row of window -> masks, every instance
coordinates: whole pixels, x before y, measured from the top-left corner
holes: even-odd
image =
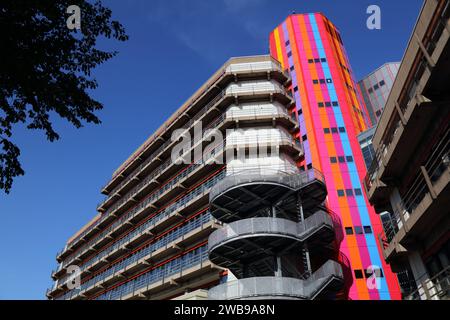
[[[353,162],[353,157],[351,156],[339,156],[337,157],[330,157],[330,161],[332,164],[336,164],[337,162],[342,163],[349,162]]]
[[[353,189],[338,189],[337,191],[338,197],[342,197],[346,196],[349,197],[356,196],[360,196],[362,195],[362,191],[360,188],[357,188]]]
[[[332,127],[330,128],[323,128],[325,134],[337,134],[338,132],[343,133],[345,133],[346,132],[345,127]]]
[[[338,107],[339,105],[337,101],[331,101],[333,102],[326,101],[328,102],[318,102],[318,106],[319,108],[328,107]]]
[[[374,272],[376,276],[381,278],[384,277],[382,270],[383,269],[373,269],[371,270],[365,269],[363,274],[363,270],[359,269],[355,269],[354,272],[356,280],[357,279],[369,278],[373,276],[373,274]]]
[[[385,81],[383,80],[382,80],[377,84],[376,84],[372,87],[368,89],[368,90],[369,93],[373,93],[374,90],[378,90],[381,87],[385,85]]]
[[[308,59],[308,63],[310,64],[315,63],[325,63],[327,62],[326,58],[316,58],[312,59]]]
[[[345,227],[345,231],[346,235],[354,235],[352,234],[360,235],[365,233],[366,234],[372,234],[372,230],[371,226],[354,226],[354,228],[352,227]]]
[[[327,78],[325,79],[313,79],[312,81],[314,85],[316,85],[320,83],[320,84],[324,84],[326,83],[330,84],[334,82],[332,80],[331,78]]]

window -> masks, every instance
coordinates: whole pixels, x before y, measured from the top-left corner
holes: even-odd
[[[371,88],[369,88],[368,91],[369,93],[373,93],[373,89]]]
[[[363,234],[363,230],[361,226],[355,226],[354,229],[355,230],[355,234]]]
[[[319,102],[318,105],[319,108],[323,108],[324,107],[324,103],[323,102]]]
[[[355,190],[355,195],[360,196],[362,195],[362,190],[359,188],[355,188],[354,192]]]
[[[334,101],[333,100],[332,104],[334,107],[338,107],[338,102]]]
[[[381,114],[381,110],[377,110],[379,111],[376,111],[376,115],[378,118]]]
[[[346,189],[346,195],[349,196],[353,196],[353,190],[351,189]],[[356,230],[356,227],[355,228]]]
[[[364,233],[368,234],[372,234],[372,230],[370,226],[365,226],[363,227],[364,229]]]
[[[339,156],[338,159],[340,163],[345,163],[345,158],[343,156]]]
[[[329,128],[325,128],[323,129],[325,134],[329,134],[330,133],[330,129]]]
[[[351,156],[346,156],[346,161],[349,162],[353,162],[353,157]],[[355,195],[356,193],[356,188],[355,190]]]
[[[315,64],[316,63],[320,63],[320,59],[319,58],[315,58],[317,59],[314,59]]]
[[[345,227],[345,231],[347,235],[352,235],[353,233],[353,228],[351,227]]]
[[[337,190],[338,197],[344,197],[345,195],[344,190],[340,189]]]
[[[302,109],[299,109],[298,112],[299,117],[302,113]]]
[[[294,66],[291,66],[290,69],[292,71],[294,71]]]
[[[332,129],[331,127],[331,131],[333,134],[338,133],[338,129],[335,127],[333,127]]]
[[[318,84],[319,83],[317,79],[312,80],[313,82],[313,84]]]
[[[355,271],[354,269],[355,278],[358,279],[363,279],[363,274],[362,270],[358,269],[356,269]]]
[[[294,92],[297,92],[298,90],[298,86],[295,86],[294,88]]]
[[[290,51],[288,52],[287,53],[287,57],[291,57],[292,56],[292,52]]]
[[[377,84],[374,85],[374,90],[378,90],[379,89],[379,85]]]
[[[378,268],[373,268],[372,270],[366,269],[364,271],[365,277],[368,278],[370,278],[375,272],[375,276],[378,277],[382,278],[383,276],[383,274],[382,269]]]
[[[310,170],[312,169],[312,164],[311,163],[307,165],[307,169]]]
[[[291,43],[290,42],[288,39],[285,43],[286,47],[287,46]]]
[[[319,81],[321,84],[325,84],[325,80],[324,79],[320,79]]]
[[[337,160],[336,157],[330,157],[330,162],[335,164],[336,162],[337,164]]]
[[[314,64],[314,60],[312,59],[308,59],[308,63],[312,64],[313,62]]]
[[[326,58],[322,58],[320,59],[322,63],[325,63],[327,61]]]
[[[385,81],[383,80],[379,82],[379,86],[381,87],[385,85]]]
[[[332,79],[329,78],[327,79],[326,80],[327,83],[332,83]]]
[[[339,132],[344,133],[346,132],[345,127],[339,127]]]
[[[307,135],[306,134],[302,136],[302,140],[305,141],[307,140]]]
[[[331,103],[329,102],[325,102],[325,106],[327,107],[331,107]]]

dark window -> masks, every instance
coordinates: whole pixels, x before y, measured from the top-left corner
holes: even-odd
[[[320,79],[320,83],[323,84],[325,84],[325,80],[324,79]]]
[[[358,269],[356,270],[354,270],[355,278],[358,279],[363,279],[363,274],[362,270]]]
[[[311,63],[309,64],[314,63],[314,60],[312,59],[308,59],[308,63]]]
[[[379,86],[381,87],[385,85],[385,81],[383,80],[379,82]]]
[[[322,58],[320,59],[322,63],[325,63],[327,61],[326,58]]]
[[[324,132],[325,134],[329,134],[330,133],[330,129],[328,128],[324,128]]]
[[[379,89],[379,85],[377,84],[374,85],[374,90],[378,90]]]
[[[344,197],[345,195],[344,190],[340,189],[337,190],[338,197]]]
[[[346,132],[344,131],[346,131],[344,127],[339,127],[339,132],[344,133]]]
[[[298,90],[298,86],[295,86],[294,88],[294,92],[297,92]]]
[[[347,235],[352,235],[353,234],[353,230],[352,227],[345,227],[345,231]]]
[[[345,162],[345,158],[343,156],[339,156],[338,159],[340,163],[344,163]]]
[[[353,157],[351,156],[346,156],[346,161],[349,162],[353,162]],[[356,188],[355,190],[355,195],[356,193]]]
[[[355,233],[356,234],[363,234],[363,230],[361,226],[356,226],[354,227]]]
[[[332,105],[335,107],[339,106],[338,105],[338,102],[334,101],[333,103],[332,101]]]
[[[290,42],[288,39],[285,43],[286,47],[287,46],[291,43]]]
[[[306,134],[302,136],[302,140],[305,141],[307,140],[307,135]]]
[[[333,127],[332,129],[331,127],[331,131],[333,134],[338,133],[338,129],[335,127]]]
[[[333,163],[337,163],[337,161],[336,157],[330,157],[330,162]]]
[[[316,63],[320,63],[320,59],[319,58],[315,58],[317,59],[314,59],[315,64]]]
[[[346,189],[346,195],[349,196],[353,196],[353,190],[351,189]]]
[[[318,84],[319,83],[317,79],[312,80],[313,82],[313,84]]]
[[[368,234],[372,234],[372,230],[370,226],[365,226],[363,227],[364,229],[364,233]]]
[[[329,78],[327,79],[326,80],[327,83],[332,83],[332,79]]]
[[[301,115],[302,113],[302,109],[299,109],[298,111],[298,115]]]
[[[290,69],[292,71],[294,71],[294,66],[291,66]]]
[[[373,93],[373,89],[371,88],[369,88],[368,91],[369,93]]]
[[[376,111],[376,115],[378,118],[381,114],[381,110],[377,110],[379,111]]]
[[[331,103],[329,102],[325,102],[325,106],[327,107],[331,107]]]
[[[354,192],[355,190],[355,195],[359,196],[362,195],[362,190],[359,188],[355,188]]]
[[[312,169],[312,164],[311,163],[307,165],[307,169],[310,170]]]
[[[323,108],[324,107],[324,103],[323,102],[319,102],[318,105],[319,108]]]
[[[292,52],[290,51],[288,52],[287,53],[287,57],[291,57],[292,56]]]

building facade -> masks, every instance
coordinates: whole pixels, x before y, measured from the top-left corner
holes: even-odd
[[[382,225],[380,219],[370,205],[362,187],[362,182],[366,172],[364,161],[356,136],[367,128],[364,113],[364,104],[360,97],[339,32],[333,24],[321,13],[291,15],[270,34],[270,51],[272,56],[281,62],[282,66],[290,72],[292,79],[291,89],[293,93],[300,125],[300,133],[305,155],[300,165],[304,171],[315,167],[325,175],[328,192],[326,203],[329,210],[335,212],[342,222],[342,227],[346,232],[340,249],[350,261],[351,272],[346,281],[350,299],[400,299],[400,291],[397,279],[382,257],[382,249],[374,235],[382,231]],[[376,285],[371,285],[370,281],[376,279]]]
[[[400,62],[395,62],[393,63],[387,63],[371,73],[360,81],[358,83],[358,88],[364,101],[368,118],[368,126],[371,127],[376,125],[388,98],[391,89],[399,68]]]
[[[360,133],[357,138],[363,155],[364,161],[366,168],[369,168],[374,158],[375,154],[372,142],[373,136],[375,132],[376,126],[375,126]]]
[[[377,127],[373,140],[375,159],[368,172],[365,183],[369,199],[378,213],[390,212],[384,224],[384,232],[378,233],[378,239],[383,248],[383,255],[394,271],[402,277],[404,299],[450,299],[450,120],[450,94],[448,88],[450,81],[450,1],[425,1],[409,42],[390,95]]]
[[[327,194],[322,174],[316,170],[300,171],[297,165],[303,157],[303,148],[298,136],[299,127],[294,102],[287,88],[292,80],[276,59],[266,56],[231,58],[119,168],[102,190],[107,197],[98,207],[99,214],[68,241],[63,250],[57,254],[58,268],[51,273],[55,283],[47,292],[48,299],[63,300],[173,299],[206,299],[206,289],[210,289],[210,298],[238,299],[258,296],[302,299],[325,298],[346,298],[343,289],[344,271],[339,261],[332,259],[339,256],[339,219],[320,206]],[[260,283],[261,277],[272,280],[250,295],[236,296],[235,285],[246,288],[255,282]],[[238,224],[242,234],[227,232],[229,226],[222,227],[223,221]],[[264,235],[254,231],[257,226]],[[297,289],[292,291],[292,281]]]

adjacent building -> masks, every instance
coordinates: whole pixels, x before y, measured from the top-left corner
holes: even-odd
[[[368,197],[377,212],[384,214],[384,230],[377,235],[384,257],[394,272],[399,273],[404,299],[449,299],[450,295],[450,121],[450,91],[448,90],[450,81],[450,0],[434,1],[426,0],[423,7],[409,42],[390,95],[380,119],[373,138],[375,158],[365,180]]]
[[[400,290],[396,277],[382,257],[382,248],[374,236],[383,231],[380,219],[368,202],[362,184],[366,171],[363,156],[356,136],[367,128],[364,107],[364,103],[360,97],[339,31],[322,13],[296,14],[290,16],[270,34],[270,51],[273,57],[281,62],[282,66],[290,72],[292,80],[291,90],[295,99],[300,128],[299,136],[304,146],[304,159],[299,163],[301,170],[319,169],[325,176],[328,193],[325,206],[337,215],[341,221],[345,235],[340,248],[344,256],[348,257],[351,269],[346,279],[346,286],[350,299],[400,299]],[[376,285],[369,284],[376,279]]]
[[[376,125],[388,98],[391,89],[395,79],[400,64],[398,61],[393,63],[387,63],[371,73],[360,81],[358,83],[358,88],[360,91],[365,104],[365,109],[368,118],[367,121],[368,126],[371,127]]]

